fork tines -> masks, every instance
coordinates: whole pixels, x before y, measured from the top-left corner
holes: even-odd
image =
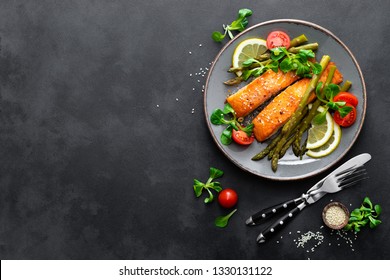
[[[362,180],[367,179],[369,178],[366,170],[363,166],[359,166],[351,169],[345,172],[343,172],[343,174],[339,176],[339,185],[341,189],[347,188],[353,185]]]

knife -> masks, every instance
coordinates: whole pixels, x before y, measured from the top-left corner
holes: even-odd
[[[351,168],[355,168],[363,165],[371,159],[371,155],[367,153],[364,153],[353,158],[349,160],[336,169],[331,173],[317,183],[298,199],[288,201],[284,203],[266,209],[259,212],[252,216],[247,220],[247,224],[252,221],[253,222],[248,224],[251,225],[254,223],[254,218],[257,222],[259,216],[263,219],[268,218],[277,212],[276,207],[279,211],[285,209],[285,210],[291,208],[295,204],[299,202],[299,204],[276,222],[274,223],[261,233],[259,235],[257,238],[257,243],[262,243],[266,241],[272,234],[282,229],[284,225],[288,222],[307,206],[316,202],[323,197],[327,193],[323,192],[320,192],[314,195],[310,195],[309,193],[322,187],[326,179],[333,175],[338,174],[342,172]],[[262,213],[262,212],[270,214],[265,216],[258,213]]]
[[[330,176],[341,172],[350,168],[361,166],[363,165],[371,159],[371,154],[364,153],[353,158],[349,160],[342,165],[327,176],[318,182],[304,194],[298,198],[289,200],[279,204],[269,207],[258,212],[254,214],[246,220],[246,224],[250,226],[258,225],[259,224],[282,212],[292,209],[308,199],[309,197],[309,193],[320,188],[325,180]]]

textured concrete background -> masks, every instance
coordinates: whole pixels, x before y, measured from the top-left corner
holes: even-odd
[[[390,60],[386,50],[390,44],[388,12],[390,8],[390,1],[191,1],[166,0],[162,1],[0,1],[0,259],[333,259],[388,259],[390,255],[388,213],[390,196],[388,190],[389,150],[389,96],[390,81],[387,73]],[[276,18],[294,18],[314,22],[332,31],[352,50],[361,67],[367,84],[368,102],[366,122],[358,139],[346,158],[365,152],[372,153],[373,159],[369,166],[370,180],[355,190],[331,196],[304,211],[284,232],[284,236],[257,248],[254,240],[261,229],[245,227],[244,221],[253,210],[297,196],[321,178],[324,174],[298,182],[273,182],[245,173],[224,157],[212,140],[204,120],[202,87],[207,77],[189,77],[205,69],[223,46],[210,40],[211,31],[220,30],[222,23],[231,22],[242,6],[254,10],[249,25]],[[321,228],[320,211],[331,198],[357,207],[366,195],[383,207],[383,223],[376,231],[364,230],[353,243],[353,250],[344,240]],[[206,181],[210,165],[226,171],[221,183],[238,191],[240,197],[239,208],[227,229],[218,229],[212,224],[215,217],[226,212],[216,204],[205,206],[201,200],[194,197],[192,186],[193,177]],[[320,231],[327,241],[313,252],[295,246],[294,239],[308,230]]]

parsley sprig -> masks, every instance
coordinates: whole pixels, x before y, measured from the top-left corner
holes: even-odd
[[[236,31],[240,32],[244,30],[248,24],[248,17],[252,15],[252,11],[249,9],[244,8],[239,10],[237,19],[233,21],[230,25],[223,25],[224,33],[222,33],[218,31],[214,31],[212,34],[212,39],[217,42],[221,42],[226,36],[227,34],[232,40],[234,36],[232,32],[232,31]]]

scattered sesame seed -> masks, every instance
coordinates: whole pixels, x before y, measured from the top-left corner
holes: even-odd
[[[192,73],[190,73],[189,76],[192,76]]]
[[[177,99],[176,97],[176,101],[179,101],[178,97]]]
[[[199,47],[202,47],[202,44],[199,44]]]
[[[158,108],[159,106],[157,103],[156,107]]]
[[[192,53],[190,50],[189,52],[190,56]]]

